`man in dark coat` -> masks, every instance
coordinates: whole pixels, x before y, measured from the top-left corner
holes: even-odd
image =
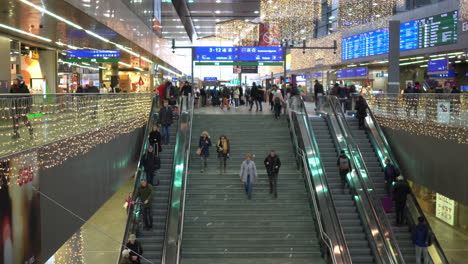
[[[394,197],[393,198],[395,202],[396,216],[396,222],[397,226],[403,225],[405,222],[405,213],[406,207],[407,195],[411,193],[411,190],[408,184],[403,180],[405,179],[401,176],[397,176],[397,182],[394,187],[393,193]]]
[[[388,196],[391,196],[392,186],[394,181],[396,181],[396,177],[398,177],[400,173],[399,172],[397,168],[390,162],[389,158],[386,158],[385,161],[386,166],[385,166],[384,170],[384,174],[385,188]]]
[[[28,127],[30,136],[33,137],[33,129],[31,123],[28,119],[27,115],[30,111],[31,107],[33,103],[33,98],[29,95],[20,95],[23,94],[31,94],[26,84],[22,75],[17,75],[13,85],[10,89],[10,93],[15,94],[15,96],[11,98],[11,110],[13,122],[13,129],[14,133],[13,135],[13,139],[17,139],[20,138],[19,129],[19,120],[22,119],[23,123]]]
[[[159,157],[155,154],[153,146],[149,146],[147,152],[143,155],[141,160],[140,161],[140,167],[143,167],[146,174],[147,182],[153,185],[153,180],[155,173],[160,167],[160,161]],[[157,186],[160,182],[156,179],[156,184]]]
[[[162,107],[159,112],[158,124],[162,126],[162,143],[165,144],[169,144],[169,128],[172,124],[173,120],[173,116],[172,107],[168,105],[167,105],[166,101],[162,103]]]
[[[281,162],[279,157],[276,154],[274,150],[272,150],[269,155],[265,158],[264,163],[264,164],[266,168],[269,179],[270,189],[270,194],[274,194],[274,197],[277,198],[277,183],[279,170],[281,166]]]

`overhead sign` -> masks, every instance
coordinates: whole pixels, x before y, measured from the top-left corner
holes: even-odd
[[[67,58],[119,58],[121,55],[120,50],[67,50],[66,55]]]
[[[359,68],[355,68],[340,70],[337,71],[337,77],[338,79],[349,78],[367,78],[368,74],[368,70],[367,67],[357,67]]]
[[[400,24],[400,51],[405,51],[438,46],[456,43],[458,39],[458,11],[453,11],[433,16],[407,22]],[[389,50],[389,28],[387,27],[352,36],[342,39],[342,59],[345,60],[377,55],[387,54]]]
[[[250,73],[257,74],[258,72],[258,66],[241,66],[241,73]]]
[[[283,64],[283,62],[238,62],[240,61],[234,62],[208,62],[204,61],[200,62],[196,61],[195,64],[197,66],[282,66]]]
[[[443,59],[439,60],[430,60],[428,63],[428,70],[427,68],[428,73],[436,74],[447,73],[448,73],[448,59]]]
[[[217,77],[204,77],[204,81],[217,81]]]
[[[178,78],[172,78],[172,82],[175,82],[173,83],[178,82]]]
[[[68,59],[64,59],[68,62],[103,62],[119,62],[120,60],[120,58],[66,58]]]
[[[194,47],[194,60],[197,61],[283,61],[283,48],[279,47]]]

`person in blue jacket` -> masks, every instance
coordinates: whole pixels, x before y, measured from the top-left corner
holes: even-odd
[[[429,229],[424,217],[420,216],[418,219],[418,223],[413,230],[412,238],[415,246],[416,254],[416,263],[419,264],[421,263],[428,264],[429,262],[428,246],[432,245],[432,235]]]
[[[198,151],[201,158],[201,170],[200,170],[202,173],[207,171],[207,162],[209,155],[209,147],[210,147],[212,143],[211,142],[210,137],[207,131],[203,131],[200,137],[199,144],[198,148],[199,147]]]

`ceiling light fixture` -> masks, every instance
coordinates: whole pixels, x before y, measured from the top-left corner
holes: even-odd
[[[47,38],[36,35],[19,29],[8,26],[9,25],[0,24],[0,27],[3,28],[23,34],[39,39],[40,39],[47,42],[51,42],[52,40]]]
[[[21,2],[30,6],[36,9],[53,17],[69,25],[78,29],[82,29],[84,28],[62,17],[55,14],[40,6],[36,5],[29,1],[25,0],[20,0]]]
[[[130,65],[130,64],[119,61],[118,64],[120,64],[128,67],[132,67],[132,65]]]

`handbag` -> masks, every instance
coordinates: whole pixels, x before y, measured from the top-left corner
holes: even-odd
[[[196,152],[197,155],[200,155],[201,153],[201,148],[198,148]]]

